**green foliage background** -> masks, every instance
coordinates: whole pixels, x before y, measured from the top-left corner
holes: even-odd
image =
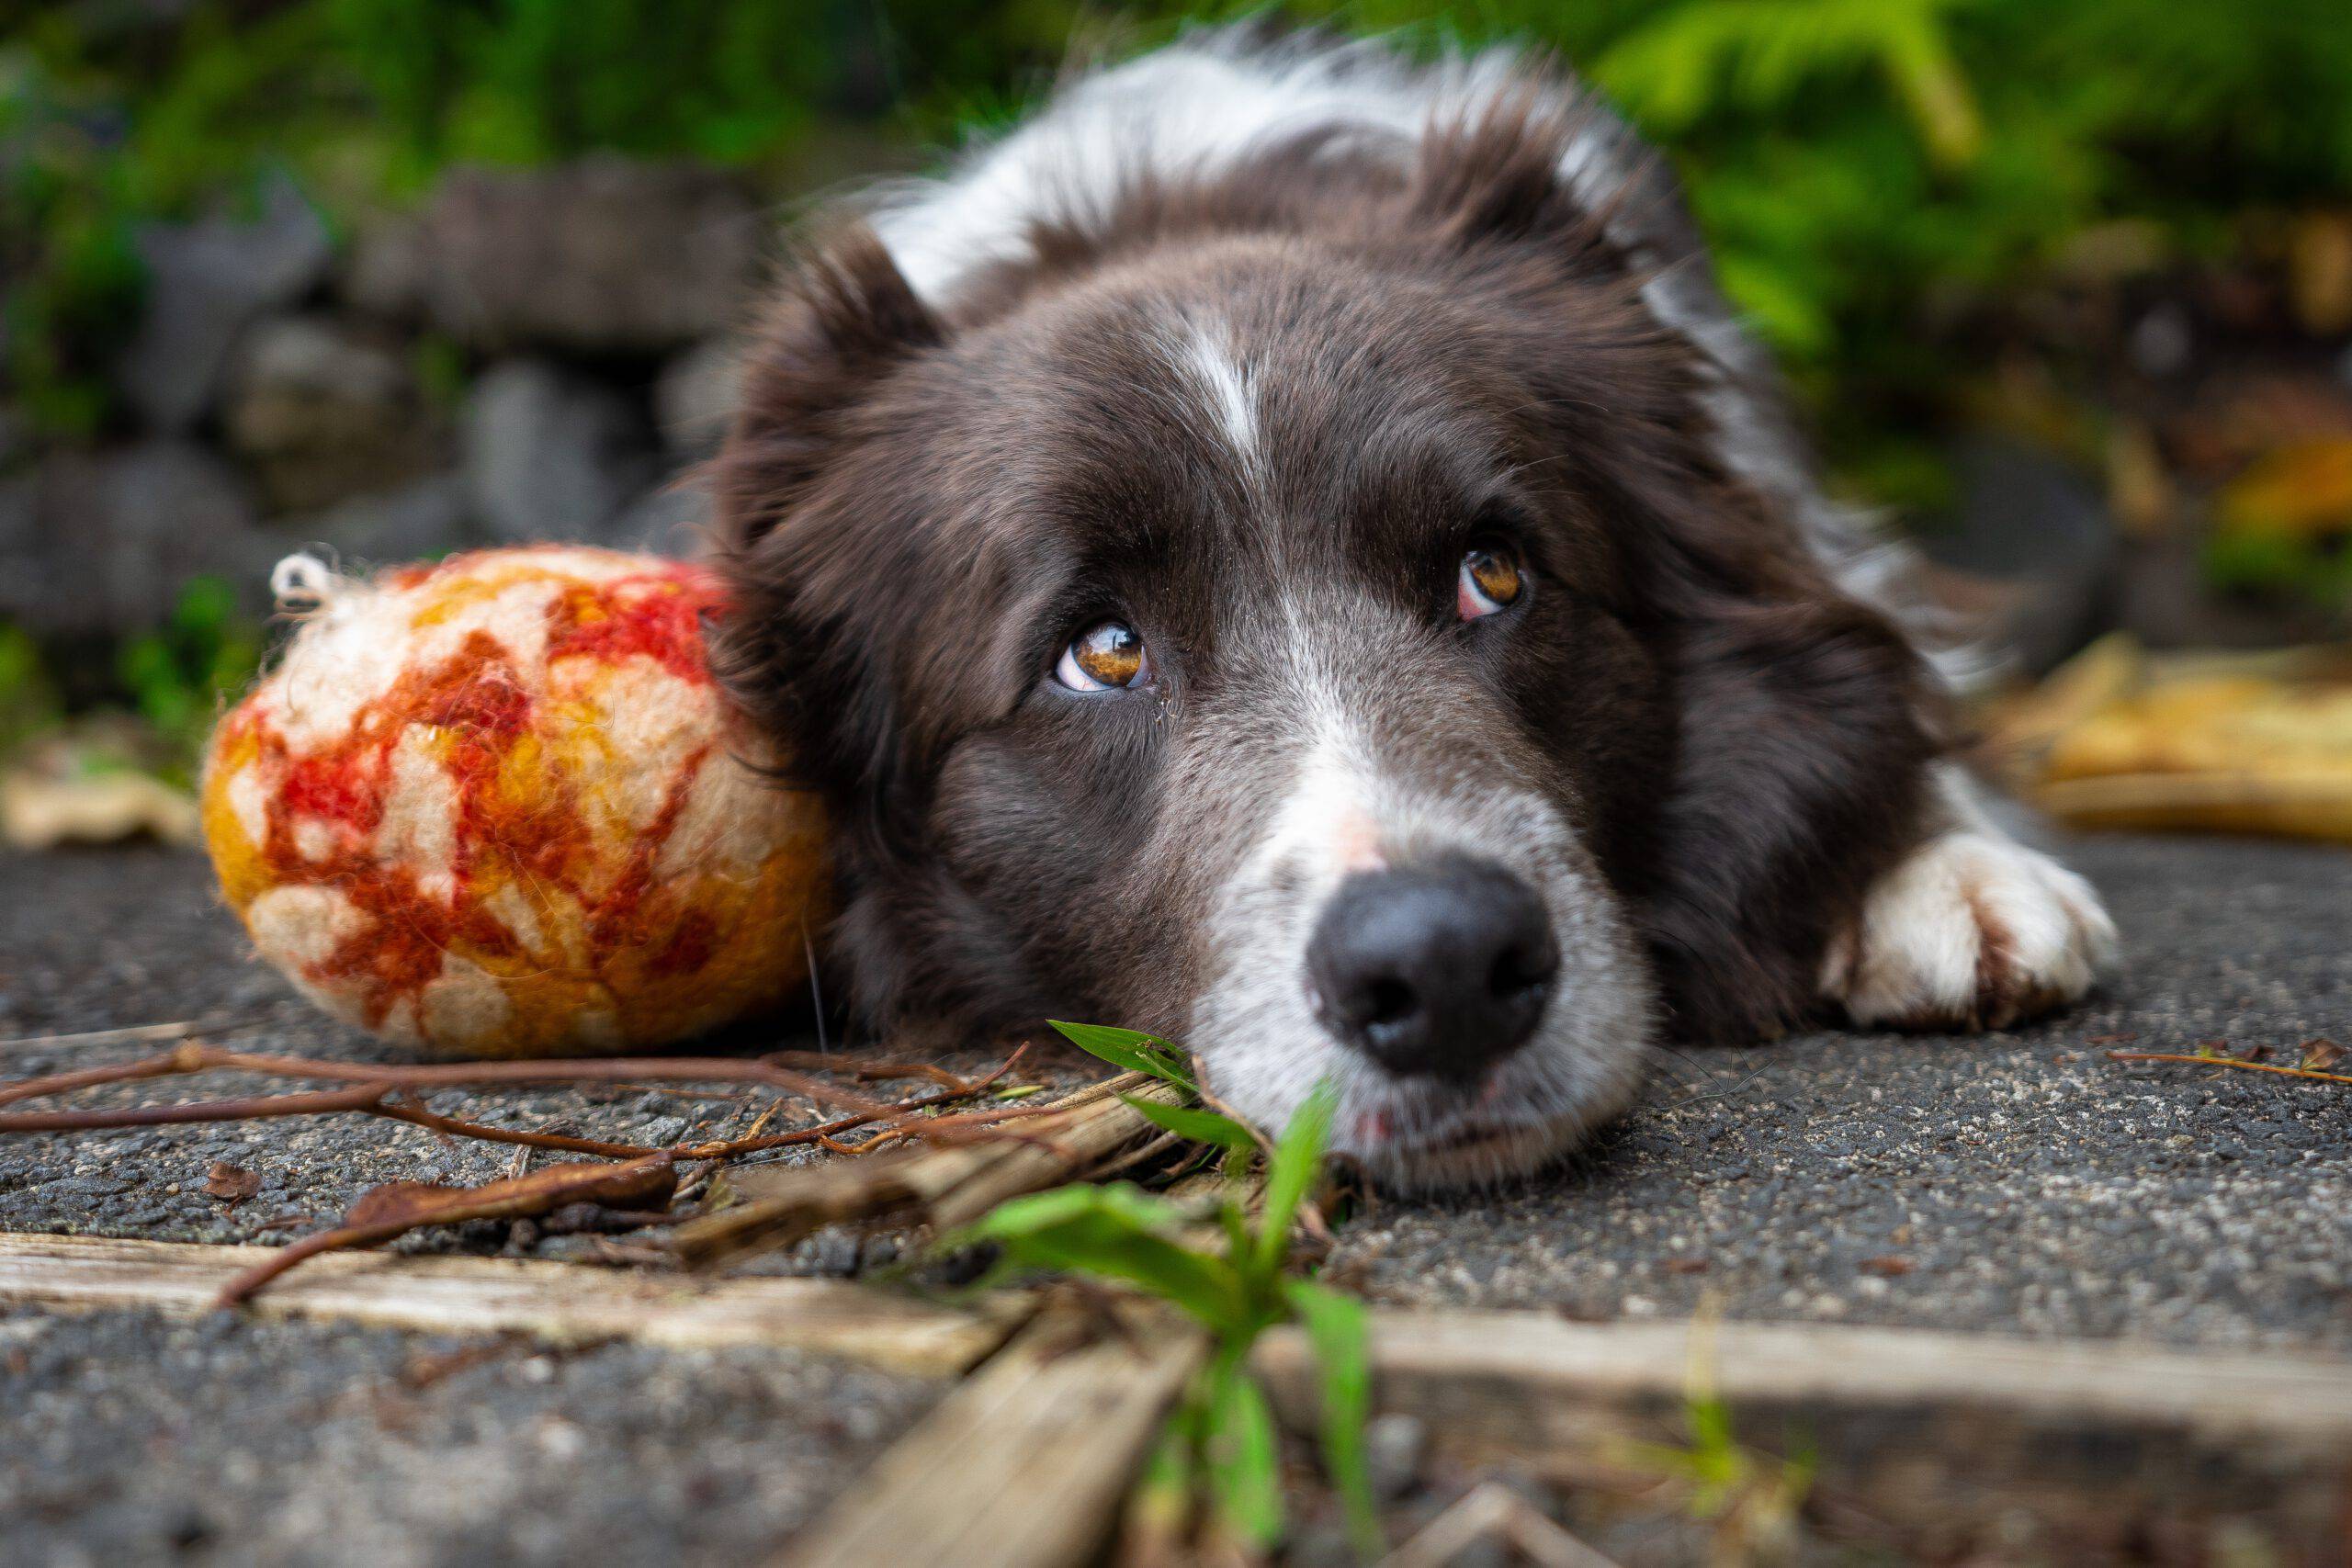
[[[2343,200],[2352,189],[2352,10],[2332,0],[1294,0],[1282,14],[1356,30],[1401,29],[1426,47],[1510,38],[1557,50],[1577,62],[1667,149],[1682,170],[1731,291],[1785,356],[1841,456],[1905,497],[1901,449],[1886,443],[1950,387],[1955,344],[1942,324],[2059,263],[2084,234],[2122,224],[2165,254],[2192,258],[2225,248],[2243,212]],[[1263,6],[1149,0],[1113,10],[1071,0],[0,0],[0,265],[8,276],[6,371],[43,427],[95,434],[114,417],[96,375],[138,296],[133,224],[247,190],[264,166],[289,164],[334,215],[412,197],[451,161],[528,164],[597,148],[704,158],[752,170],[782,201],[845,174],[918,162],[921,150],[1005,117],[1046,81],[1070,47],[1127,47]]]

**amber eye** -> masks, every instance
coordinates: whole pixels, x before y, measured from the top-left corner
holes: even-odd
[[[1103,620],[1080,634],[1064,649],[1055,670],[1057,681],[1074,691],[1088,692],[1140,686],[1150,678],[1150,666],[1142,638],[1127,624]]]
[[[1457,605],[1461,618],[1466,622],[1492,615],[1514,603],[1523,592],[1523,575],[1516,555],[1506,546],[1498,543],[1475,546],[1464,554],[1458,573]]]

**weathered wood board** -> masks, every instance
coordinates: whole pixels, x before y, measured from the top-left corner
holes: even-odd
[[[864,1359],[903,1371],[948,1376],[964,1371],[1002,1343],[1027,1307],[1011,1297],[956,1310],[843,1281],[792,1279],[706,1279],[555,1262],[352,1252],[321,1256],[273,1284],[244,1309],[266,1314],[325,1317],[442,1332],[517,1332],[571,1343],[616,1337],[674,1347],[784,1346]],[[274,1249],[73,1236],[0,1234],[0,1300],[75,1308],[142,1307],[187,1314],[207,1312],[224,1282]]]
[[[1160,1426],[1205,1350],[1204,1337],[1180,1321],[1157,1316],[1129,1336],[1099,1336],[1099,1326],[1055,1314],[1042,1317],[958,1388],[869,1469],[858,1485],[777,1562],[793,1568],[1045,1568],[1090,1562],[1100,1550]]]

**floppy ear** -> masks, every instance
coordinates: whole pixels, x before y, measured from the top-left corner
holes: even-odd
[[[1839,592],[1790,529],[1743,487],[1719,480],[1652,498],[1658,528],[1646,575],[1655,619],[1648,632],[1670,677],[1677,730],[1671,780],[1656,827],[1657,859],[1644,901],[1674,1032],[1690,1038],[1739,1042],[1777,1034],[1813,1008],[1825,945],[1918,833],[1928,762],[1937,752],[1919,658],[1884,616]]]
[[[716,505],[717,564],[729,583],[728,610],[707,631],[713,668],[738,708],[769,734],[786,739],[789,770],[807,784],[835,791],[854,788],[891,750],[892,718],[870,665],[871,650],[845,632],[843,585],[879,580],[866,557],[882,547],[875,537],[794,525],[796,516],[813,513],[825,479],[860,444],[859,414],[891,371],[944,338],[940,324],[914,294],[872,231],[860,224],[820,245],[790,274],[745,357],[739,407],[726,442],[704,472]]]
[[[740,403],[724,448],[708,471],[725,545],[731,552],[752,548],[793,508],[841,439],[842,418],[885,372],[912,354],[942,341],[942,327],[914,294],[871,229],[861,224],[846,228],[812,250],[788,275],[780,292],[759,323],[743,364]]]

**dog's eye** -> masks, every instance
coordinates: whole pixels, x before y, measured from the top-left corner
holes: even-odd
[[[1102,621],[1080,634],[1064,649],[1055,671],[1057,681],[1074,691],[1089,692],[1143,685],[1149,679],[1150,666],[1142,638],[1129,626],[1118,621]]]
[[[1517,556],[1510,547],[1498,542],[1474,546],[1464,554],[1458,572],[1457,606],[1461,618],[1466,622],[1492,615],[1514,603],[1523,591],[1523,576]]]

